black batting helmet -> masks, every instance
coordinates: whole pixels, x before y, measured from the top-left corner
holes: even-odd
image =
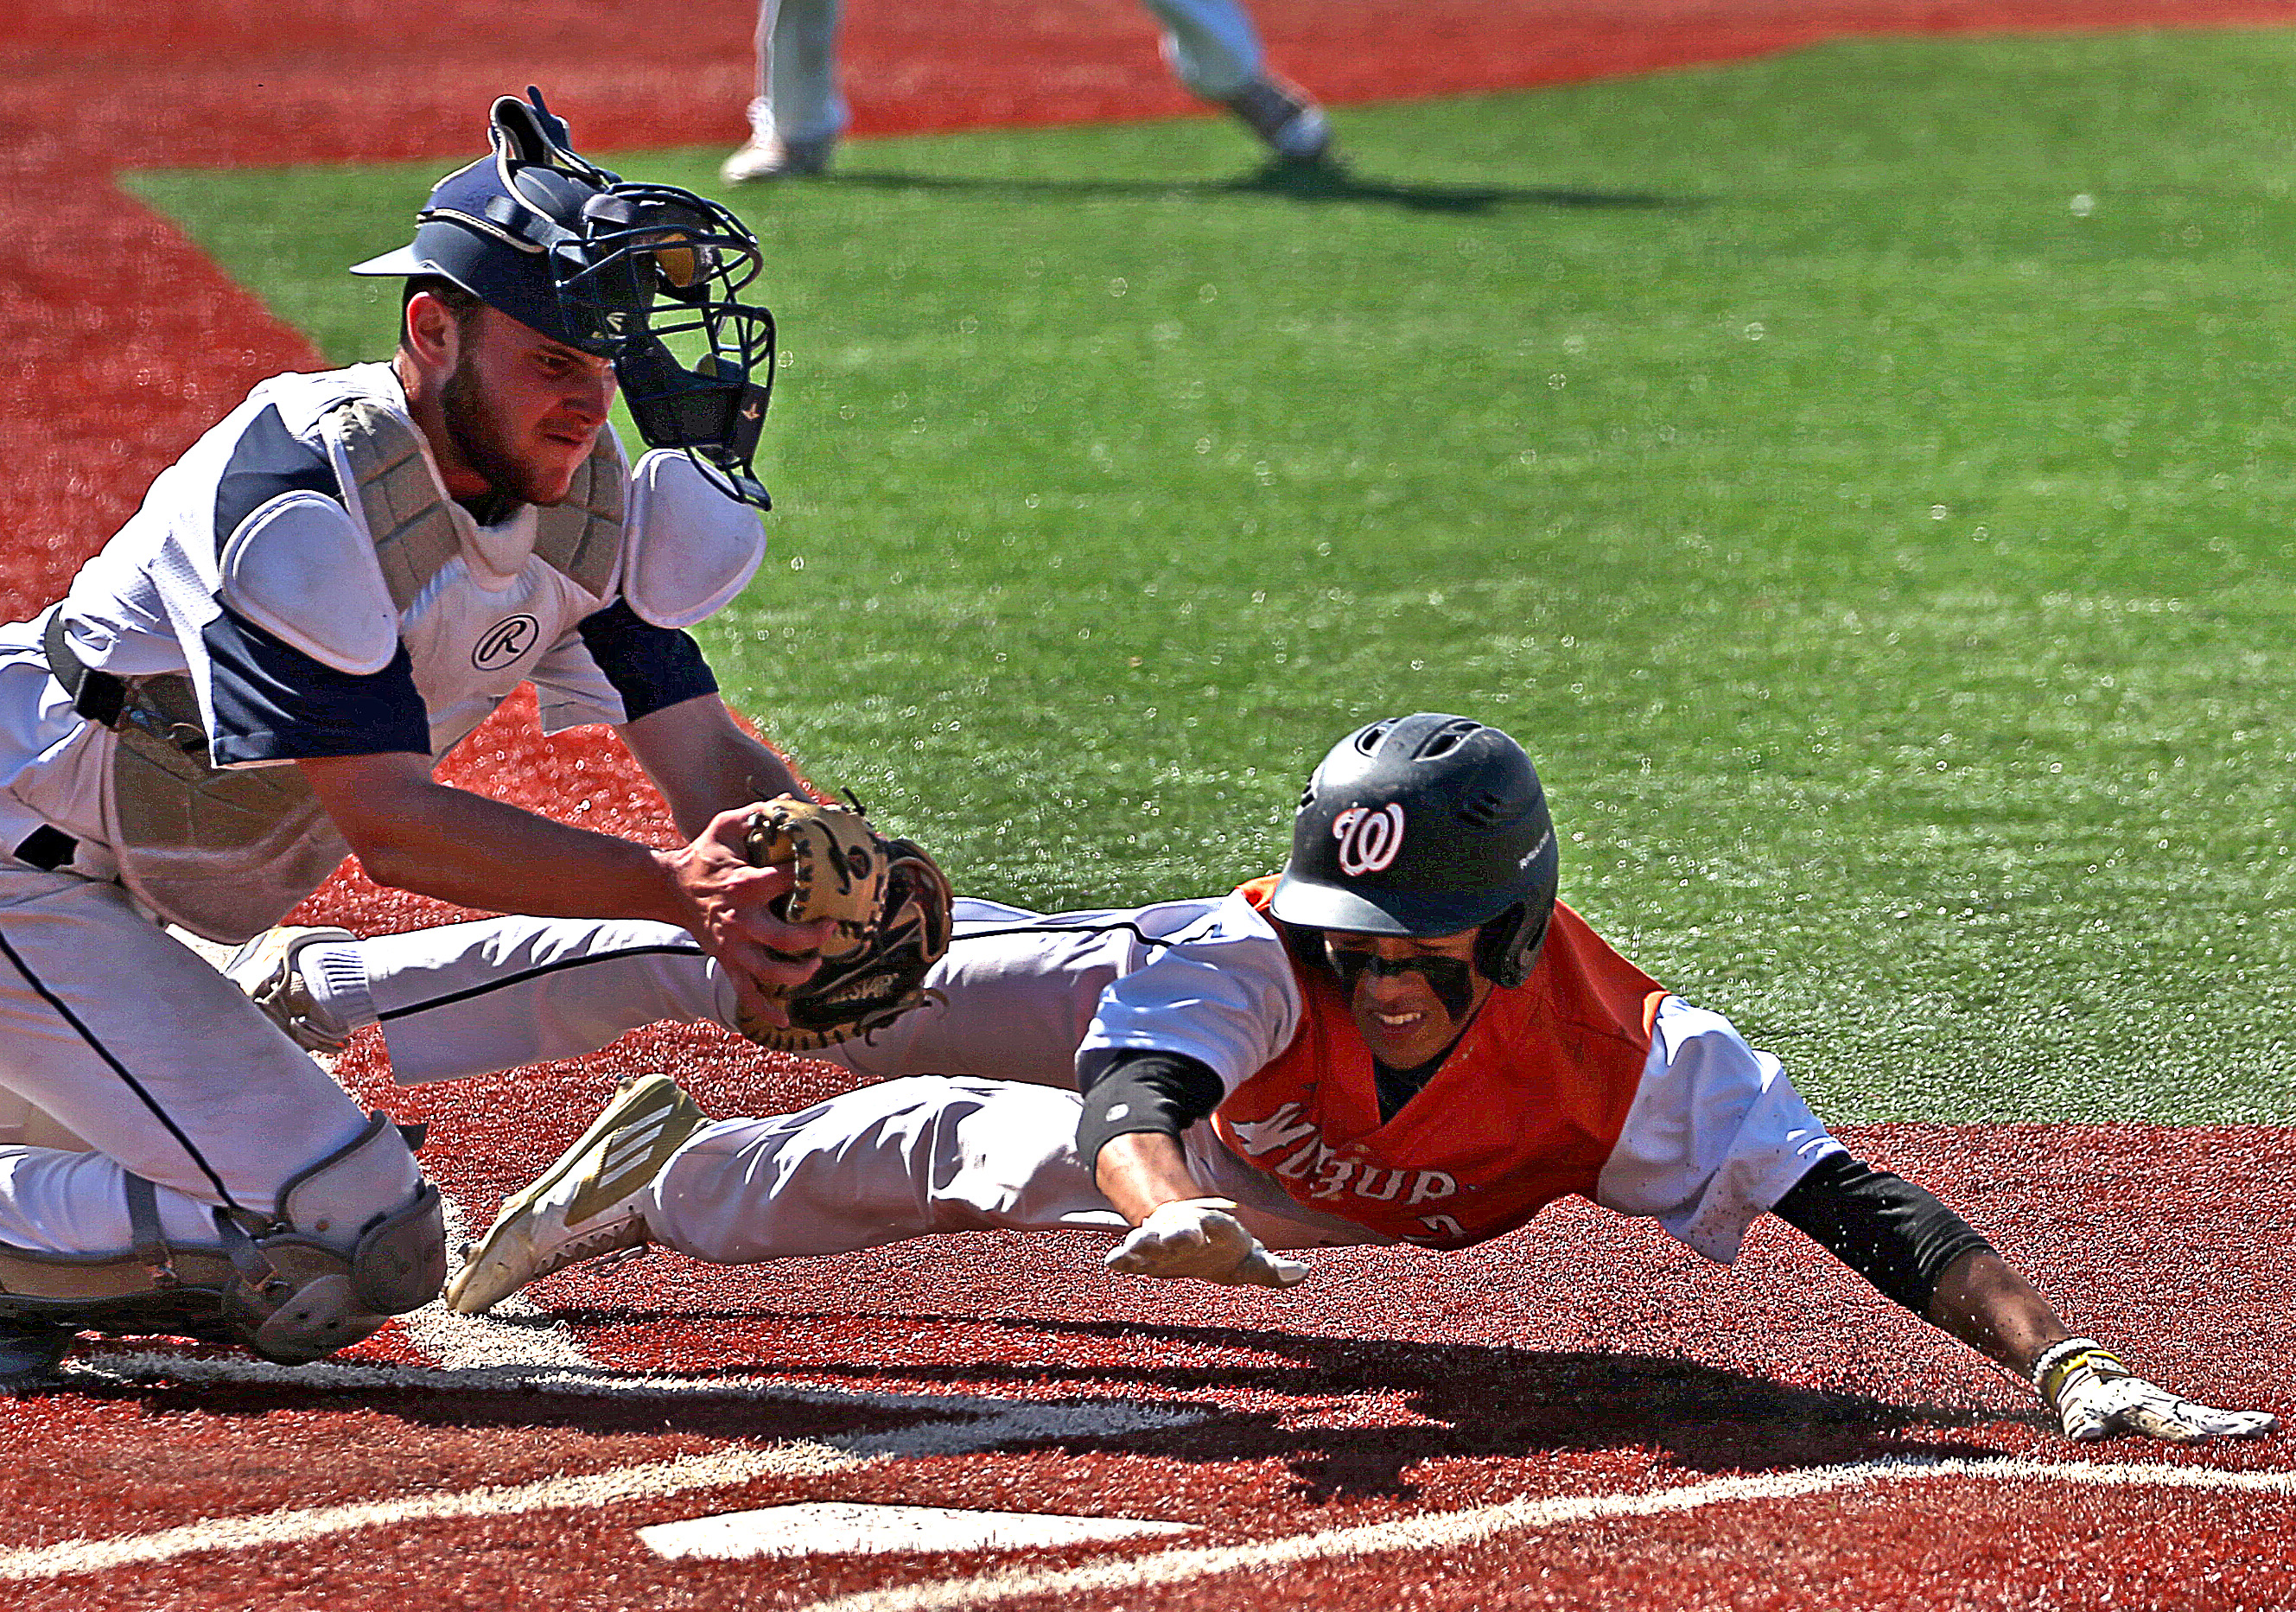
[[[527,100],[499,97],[489,113],[490,155],[443,177],[430,194],[411,243],[351,267],[357,276],[443,277],[507,316],[581,350],[611,360],[632,416],[649,446],[684,449],[746,502],[770,506],[751,466],[775,367],[775,326],[768,310],[737,300],[759,270],[759,250],[751,233],[725,207],[676,186],[627,182],[572,152],[568,127],[531,87]],[[697,357],[689,367],[663,339],[675,338]]]
[[[1293,926],[1425,938],[1480,929],[1475,963],[1499,986],[1517,986],[1528,975],[1551,918],[1558,881],[1559,849],[1542,788],[1529,756],[1508,735],[1469,718],[1421,712],[1372,723],[1338,743],[1318,765],[1302,795],[1294,824],[1292,850],[1269,904],[1273,916]]]

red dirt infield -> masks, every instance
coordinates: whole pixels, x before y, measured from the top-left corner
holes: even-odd
[[[485,1322],[411,1317],[334,1363],[291,1372],[218,1351],[93,1345],[64,1390],[0,1408],[0,1575],[9,1606],[113,1608],[809,1607],[1227,1608],[1251,1602],[1351,1608],[2296,1608],[2296,1463],[2288,1437],[2185,1452],[2128,1441],[2075,1448],[2046,1431],[2025,1394],[1775,1224],[1726,1272],[1633,1224],[1577,1207],[1462,1255],[1377,1250],[1318,1256],[1311,1285],[1287,1296],[1107,1279],[1088,1239],[972,1237],[733,1272],[664,1256],[554,1278],[530,1311]],[[595,148],[736,140],[750,80],[750,6],[705,0],[674,13],[622,0],[275,8],[61,1],[0,22],[0,331],[22,379],[0,402],[0,511],[14,537],[4,604],[24,614],[56,595],[177,452],[265,374],[317,363],[309,347],[111,181],[123,167],[465,157],[488,98],[537,80]],[[2296,1135],[2285,1129],[1895,1128],[1852,1133],[1863,1154],[1940,1190],[2091,1328],[2200,1398],[2292,1411],[2283,1362],[2296,1356]],[[1844,34],[2296,23],[2296,4],[1914,0],[1259,0],[1275,62],[1336,102],[1511,87],[1737,59]],[[844,45],[859,135],[1192,111],[1156,62],[1152,23],[1132,0],[991,0],[968,8],[854,4]],[[717,1114],[793,1107],[836,1090],[838,1077],[718,1036],[653,1029],[592,1059],[449,1087],[397,1090],[364,1042],[342,1073],[368,1100],[434,1126],[425,1165],[474,1225],[575,1133],[624,1068],[668,1068]],[[1192,1524],[1178,1542],[730,1563],[661,1559],[634,1531],[651,1523],[822,1499],[1137,1517]],[[482,729],[447,776],[590,825],[667,841],[652,793],[607,744],[541,744],[524,707]],[[433,920],[446,910],[341,876],[308,910],[369,932]]]

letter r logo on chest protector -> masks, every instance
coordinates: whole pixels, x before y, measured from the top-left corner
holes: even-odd
[[[481,671],[499,670],[518,661],[534,646],[540,634],[539,623],[529,614],[519,613],[497,622],[481,637],[472,654],[472,665]]]

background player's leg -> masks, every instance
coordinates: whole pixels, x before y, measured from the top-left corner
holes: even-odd
[[[1331,129],[1324,111],[1304,91],[1267,70],[1254,24],[1237,0],[1144,0],[1164,24],[1162,54],[1176,76],[1193,95],[1226,106],[1277,155],[1287,160],[1311,161],[1324,159],[1331,147]]]
[[[761,0],[756,37],[757,95],[749,107],[750,139],[725,160],[720,176],[730,185],[816,174],[824,170],[849,119],[849,107],[836,86],[835,40],[840,17],[840,0]]]
[[[1184,86],[1204,100],[1224,103],[1261,75],[1264,59],[1261,44],[1249,14],[1234,0],[1143,0],[1163,25],[1162,51],[1167,63]]]

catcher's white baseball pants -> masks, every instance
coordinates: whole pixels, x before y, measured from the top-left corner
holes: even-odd
[[[213,1247],[219,1242],[210,1210],[227,1202],[270,1217],[283,1183],[357,1139],[366,1119],[356,1103],[207,961],[145,918],[117,884],[38,871],[0,857],[0,1242],[39,1253],[116,1256],[132,1247],[122,1178],[129,1172],[155,1182],[162,1230],[177,1246]],[[334,1226],[353,1228],[409,1200],[420,1180],[411,1155],[377,1148],[371,1179],[342,1180],[335,1200],[308,1207]]]
[[[757,86],[749,114],[759,138],[778,135],[783,141],[808,142],[839,136],[850,123],[848,104],[836,86],[836,36],[840,20],[840,0],[762,0],[756,34]],[[1255,28],[1238,0],[1143,0],[1163,25],[1161,53],[1178,80],[1193,94],[1208,101],[1225,102],[1261,74],[1264,55]]]

